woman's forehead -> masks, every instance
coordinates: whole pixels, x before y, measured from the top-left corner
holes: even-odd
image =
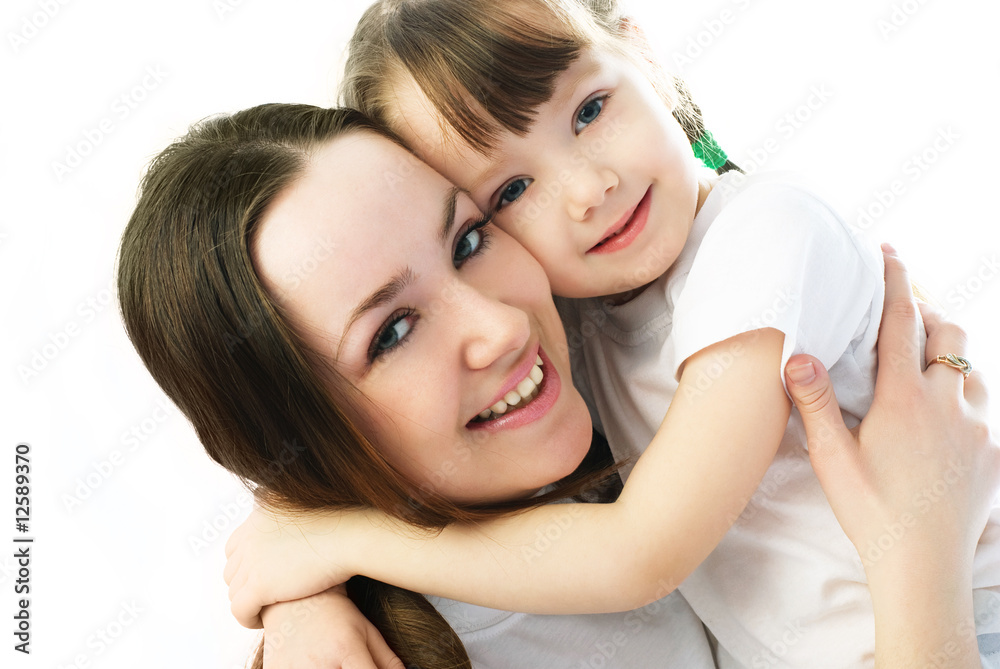
[[[448,200],[455,187],[399,145],[368,131],[337,139],[313,151],[304,173],[277,196],[263,218],[254,242],[254,263],[265,289],[308,320],[315,321],[313,311],[322,308],[324,321],[355,305],[360,299],[356,293],[381,282],[404,267],[425,265],[424,259],[441,255],[442,203]]]

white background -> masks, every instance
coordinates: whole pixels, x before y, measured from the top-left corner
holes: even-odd
[[[255,638],[231,619],[222,576],[224,537],[249,507],[233,479],[205,456],[185,419],[162,398],[123,333],[110,290],[115,253],[145,163],[196,119],[265,102],[333,104],[344,44],[367,1],[175,0],[171,2],[6,0],[0,19],[3,104],[0,128],[0,258],[2,333],[0,455],[0,576],[0,665],[7,667],[242,667]],[[990,268],[1000,250],[994,169],[998,149],[996,25],[1000,25],[1000,4],[983,0],[925,1],[847,0],[823,3],[782,0],[664,4],[650,0],[632,5],[666,66],[686,76],[714,132],[738,164],[803,170],[821,183],[849,221],[861,221],[874,241],[893,241],[913,274],[972,335],[970,357],[998,383],[998,284]],[[14,653],[13,450],[19,441],[32,445],[32,655]],[[101,139],[70,172],[58,175],[54,165],[99,132]],[[900,180],[896,201],[880,209],[879,194]],[[954,137],[941,153],[932,148],[941,131]],[[911,158],[927,152],[933,163],[915,171]],[[223,529],[212,541],[212,522]],[[860,220],[859,208],[876,214]],[[115,635],[108,646],[98,634]]]

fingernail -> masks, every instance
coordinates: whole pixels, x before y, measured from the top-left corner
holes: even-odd
[[[789,379],[796,385],[806,385],[812,382],[816,377],[815,367],[811,361],[801,365],[791,366],[786,368],[786,373]]]
[[[897,256],[898,254],[895,248],[890,244],[885,242],[881,244],[881,248],[883,252],[890,255]]]

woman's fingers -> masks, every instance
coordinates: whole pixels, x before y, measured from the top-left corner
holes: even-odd
[[[964,382],[964,395],[965,399],[968,403],[979,416],[985,420],[988,416],[988,407],[989,401],[988,390],[983,375],[979,372],[973,371],[970,375]]]
[[[403,663],[390,648],[378,630],[373,625],[369,625],[367,638],[369,651],[377,669],[407,669]],[[349,669],[345,662],[344,669]]]
[[[805,427],[810,457],[817,475],[824,487],[831,486],[853,486],[856,473],[850,465],[856,460],[856,441],[844,422],[828,373],[818,359],[807,355],[797,355],[790,358],[786,366],[787,389],[802,418]]]
[[[922,303],[919,308],[927,333],[925,360],[927,368],[923,376],[938,388],[945,388],[952,392],[962,393],[966,380],[962,371],[941,363],[934,362],[938,356],[952,354],[963,357],[967,355],[968,340],[966,332],[954,323],[945,320],[942,312],[934,306]]]
[[[921,328],[920,319],[907,270],[890,245],[883,244],[883,255],[885,266],[885,297],[882,320],[880,325],[878,343],[878,352],[881,363],[879,369],[879,379],[885,380],[890,374],[894,376],[902,375],[910,379],[921,372],[924,363],[920,354]]]

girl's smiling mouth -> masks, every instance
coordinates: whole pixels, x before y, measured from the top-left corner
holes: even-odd
[[[600,242],[587,251],[587,254],[612,253],[627,247],[634,241],[644,228],[648,218],[652,187],[650,186],[635,208],[610,230]]]

